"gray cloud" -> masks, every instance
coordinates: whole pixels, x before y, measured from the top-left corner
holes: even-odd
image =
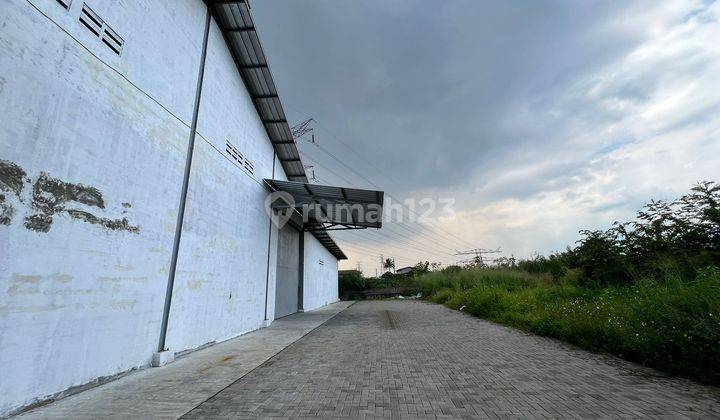
[[[252,2],[254,16],[289,116],[297,121],[312,115],[321,126],[316,136],[321,145],[396,197],[427,193],[458,196],[458,210],[471,211],[512,199],[530,208],[540,202],[563,217],[581,223],[609,223],[609,218],[627,214],[654,194],[668,194],[669,182],[659,183],[667,166],[681,171],[673,191],[707,175],[708,154],[699,151],[717,146],[715,123],[720,101],[713,75],[720,67],[720,50],[708,47],[719,42],[716,2],[575,2],[555,0],[524,2],[457,0],[449,1],[414,1],[280,0]],[[302,143],[301,150],[320,166],[315,171],[322,181],[347,184],[330,172],[337,172],[361,186],[369,185],[314,147]],[[557,249],[573,241],[579,226],[571,225],[544,243],[540,235],[552,214],[530,220],[534,250]],[[485,230],[478,234],[499,241],[513,229],[500,226],[495,233]],[[333,136],[349,144],[364,156],[360,159]],[[502,207],[507,214],[522,215],[524,210]],[[678,156],[694,164],[687,169]]]
[[[255,2],[253,9],[278,82],[292,114],[299,110],[330,126],[341,138],[354,144],[382,167],[392,166],[404,189],[453,185],[464,180],[481,165],[497,165],[497,157],[506,157],[520,145],[543,140],[500,124],[513,109],[525,105],[536,95],[562,89],[580,73],[612,59],[635,45],[641,36],[631,33],[604,33],[603,24],[624,12],[619,3],[589,2],[579,9],[562,2],[531,2],[527,3],[462,1],[444,2],[391,2],[305,1],[287,2]],[[364,167],[363,162],[344,155],[356,167]],[[324,142],[333,148],[332,140]]]

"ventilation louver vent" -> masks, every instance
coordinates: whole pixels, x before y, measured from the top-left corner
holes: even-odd
[[[226,151],[234,161],[238,163],[240,167],[244,169],[251,174],[255,173],[254,172],[254,165],[235,148],[230,142],[226,141]]]
[[[123,41],[111,28],[105,27],[103,30],[103,34],[102,41],[116,53],[119,55],[122,51]]]
[[[124,42],[122,38],[113,30],[91,9],[84,3],[80,18],[80,22],[114,52],[119,55],[121,54]]]
[[[56,0],[58,4],[59,4],[64,8],[67,10],[69,10],[70,6],[71,6],[72,0]]]
[[[99,37],[101,33],[103,24],[101,19],[86,5],[84,4],[80,17],[80,21],[83,25],[97,36]]]

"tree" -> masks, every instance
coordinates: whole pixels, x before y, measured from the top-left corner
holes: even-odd
[[[383,264],[383,268],[387,270],[392,270],[394,273],[395,268],[395,264],[394,260],[390,258],[386,258]]]
[[[423,261],[419,262],[414,266],[413,265],[412,272],[413,276],[417,276],[428,273],[430,270],[430,264],[428,261],[422,262]]]

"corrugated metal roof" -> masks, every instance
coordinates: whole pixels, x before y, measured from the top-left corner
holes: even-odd
[[[238,69],[281,164],[288,179],[305,183],[308,181],[297,147],[293,137],[266,58],[251,16],[248,4],[245,0],[205,0],[220,28],[236,63]],[[311,231],[319,242],[339,260],[348,259],[326,231]]]
[[[322,230],[322,225],[340,225],[345,227],[382,228],[382,207],[385,194],[381,191],[322,185],[289,181],[265,179],[266,183],[275,191],[283,191],[292,195],[296,207],[301,207],[308,204],[315,206],[320,212],[321,220],[316,219],[311,212],[308,231],[314,228]]]
[[[313,235],[333,256],[339,260],[347,260],[347,257],[338,245],[334,241],[327,232],[323,231],[310,231]]]
[[[249,10],[248,3],[244,0],[228,1],[224,0],[206,0],[223,34],[236,62],[236,64],[279,160],[289,180],[307,182],[306,174],[271,73]]]

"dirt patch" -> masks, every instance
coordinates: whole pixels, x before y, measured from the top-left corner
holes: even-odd
[[[12,162],[0,159],[0,190],[14,192],[19,198],[23,188],[23,183],[26,173],[20,166]]]
[[[386,316],[386,319],[388,324],[388,328],[393,330],[396,329],[396,326],[393,318],[389,310],[385,310],[384,312]]]
[[[29,216],[25,220],[24,225],[27,229],[32,230],[37,232],[41,232],[45,233],[49,231],[53,221],[52,217],[44,214],[38,214]]]
[[[54,214],[67,213],[71,218],[100,226],[108,230],[125,231],[138,234],[141,228],[134,226],[125,218],[111,219],[97,216],[84,210],[66,208],[67,203],[77,203],[104,210],[106,206],[102,192],[94,187],[76,183],[69,183],[50,176],[43,171],[32,186],[32,196],[30,206],[36,212],[25,218],[24,225],[27,229],[43,233],[49,232],[52,226]],[[12,162],[0,159],[0,191],[15,194],[22,204],[22,192],[25,182],[30,182],[24,169]],[[7,194],[0,194],[0,225],[10,225],[16,209],[7,202]],[[124,202],[121,207],[128,209],[132,207],[131,203]]]
[[[0,194],[0,225],[10,225],[12,218],[15,213],[14,207],[7,203],[5,203],[5,195]]]
[[[13,193],[22,201],[21,194],[24,184],[24,180],[26,173],[20,166],[12,162],[0,159],[0,191]],[[0,225],[10,225],[16,209],[8,202],[5,194],[0,194]]]
[[[66,212],[73,218],[84,221],[88,223],[99,225],[110,230],[124,230],[129,232],[138,234],[140,231],[139,227],[130,225],[128,220],[125,218],[115,220],[104,218],[100,218],[90,213],[79,210],[71,209]]]
[[[67,183],[58,179],[51,177],[43,171],[33,186],[32,197],[32,207],[40,211],[40,214],[31,215],[25,219],[25,228],[39,232],[49,232],[53,221],[53,215],[66,211],[64,205],[69,202],[75,202],[104,209],[105,205],[102,194],[98,189],[80,184]],[[100,219],[86,212],[81,212],[90,216],[94,219],[98,220]],[[82,217],[74,217],[78,219],[82,219]]]
[[[72,202],[76,202],[87,205],[104,209],[105,205],[102,194],[98,189],[80,184],[67,183],[55,178],[51,178],[48,174],[43,172],[33,186],[33,206],[41,210],[46,213],[53,213],[61,209],[65,203]]]

